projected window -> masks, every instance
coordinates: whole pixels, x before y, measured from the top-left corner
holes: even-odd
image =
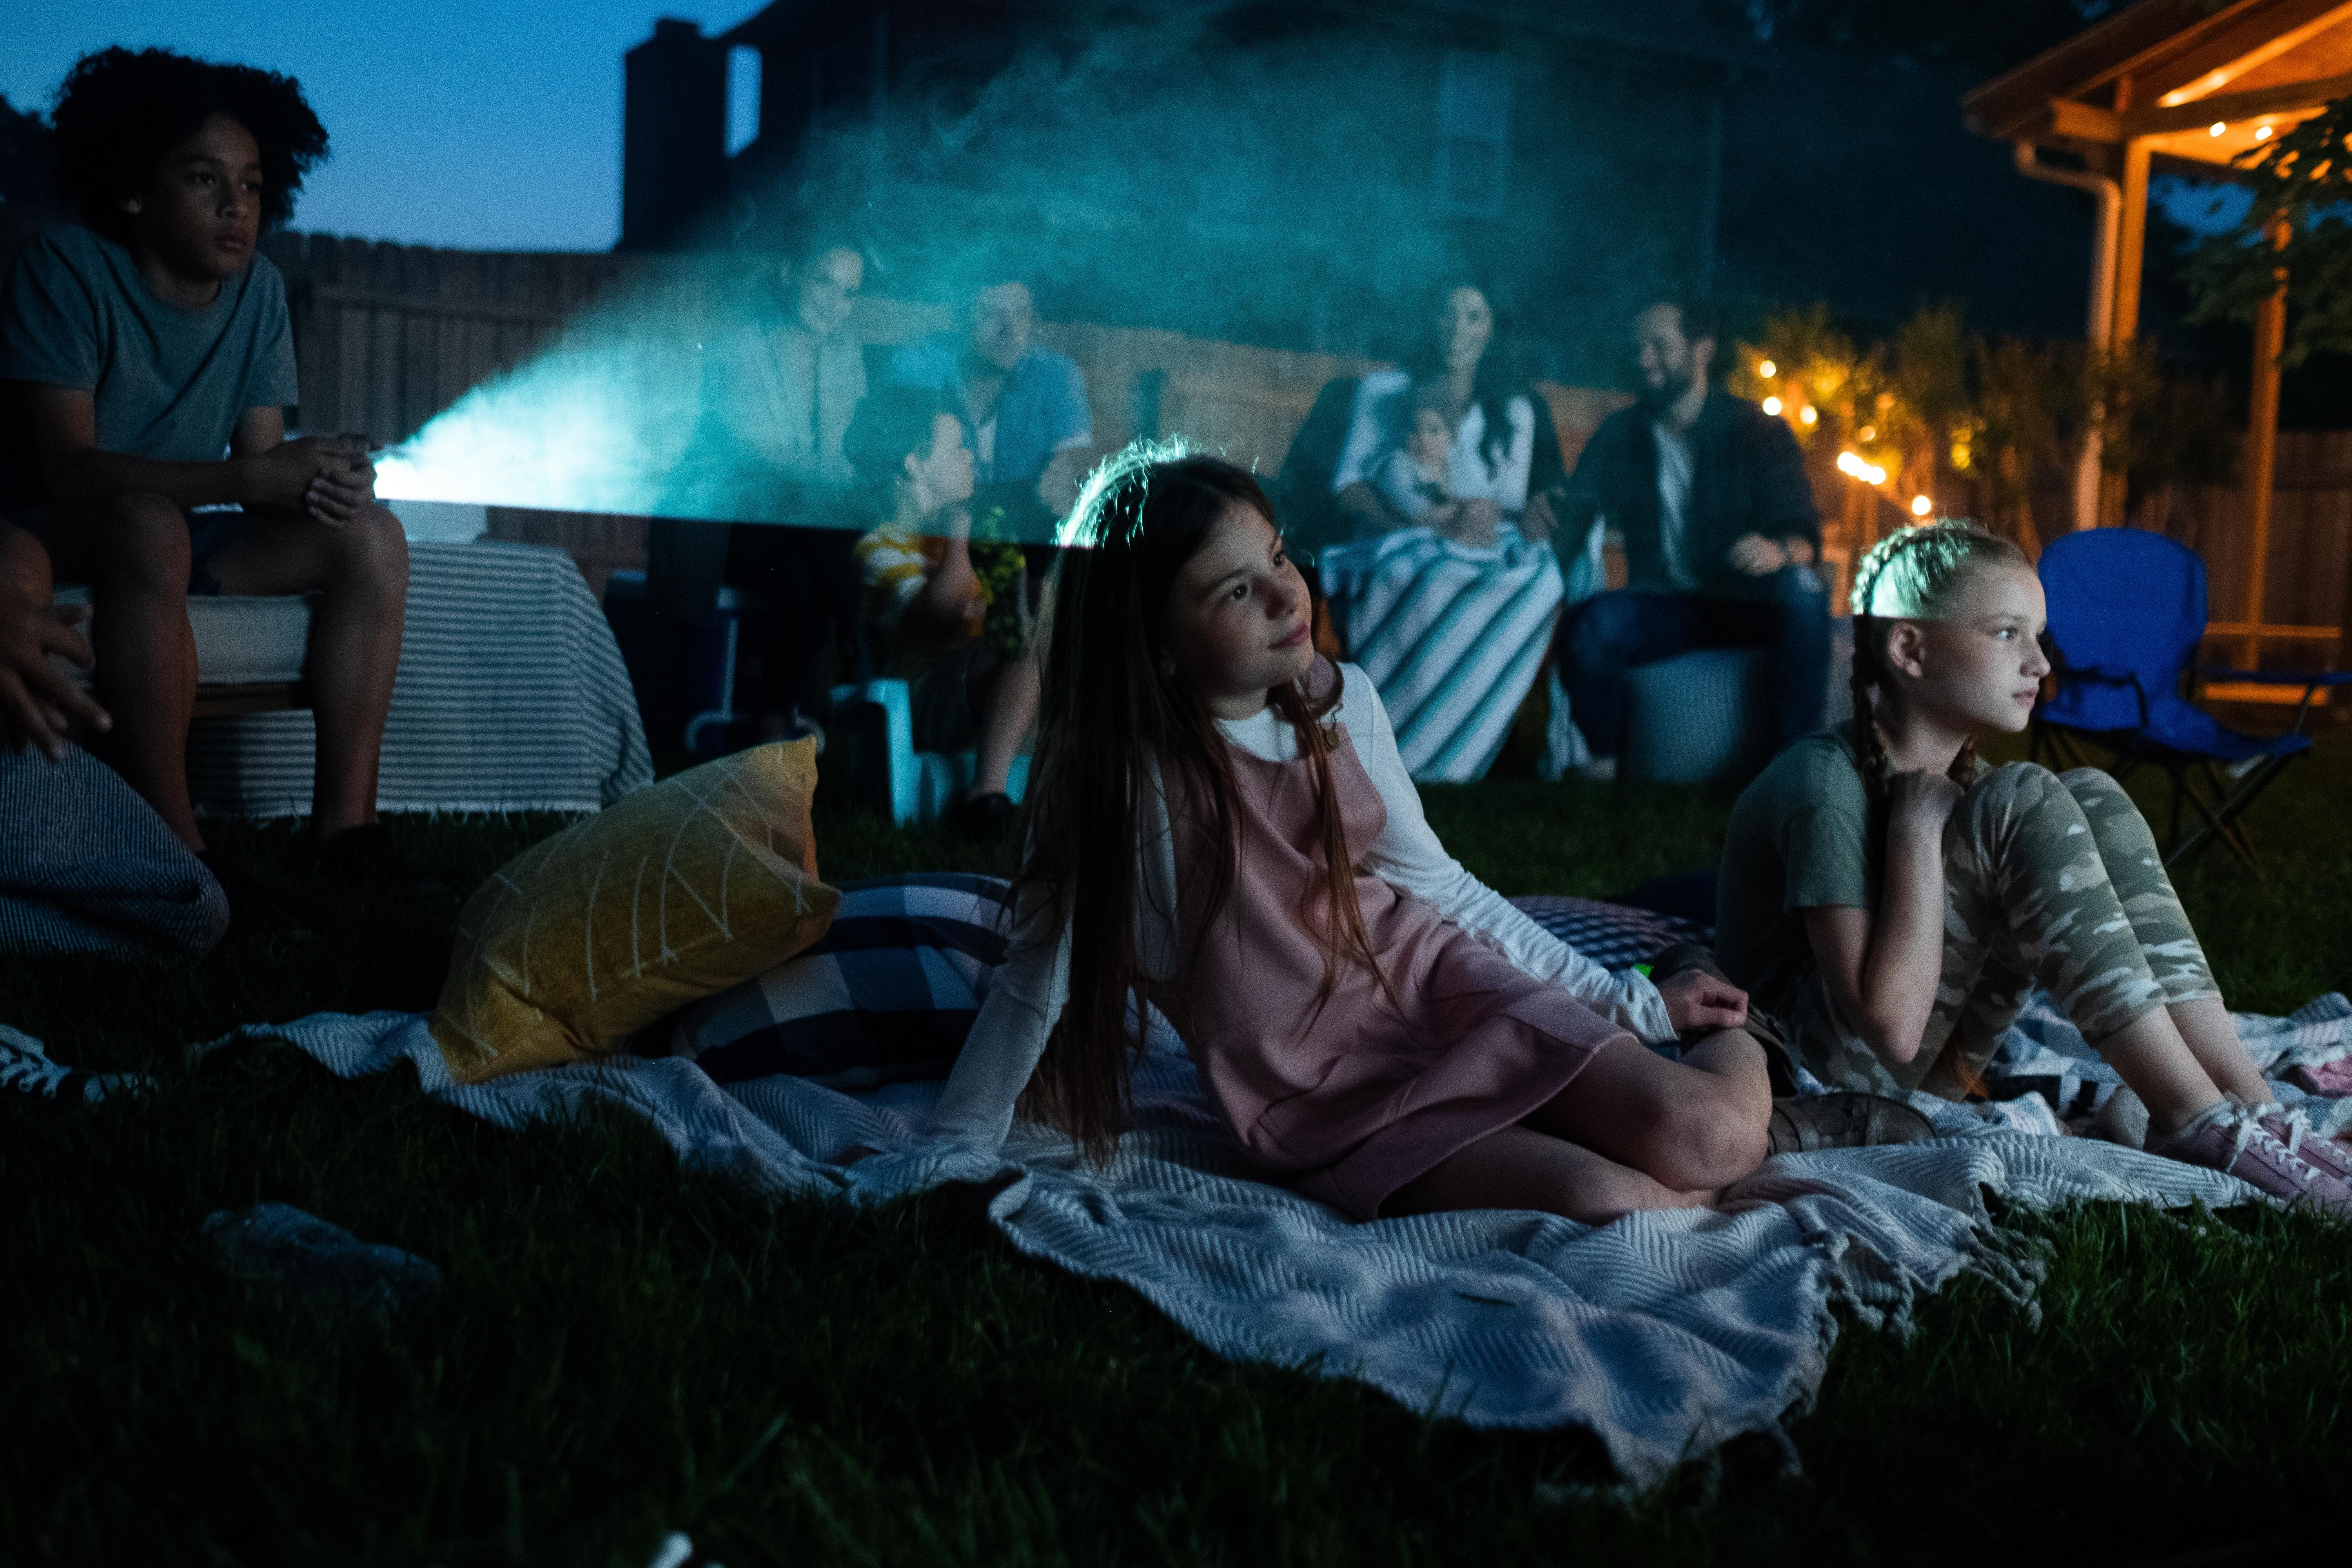
[[[1440,89],[1435,185],[1439,206],[1447,213],[1489,217],[1501,216],[1506,186],[1509,86],[1507,58],[1495,53],[1453,50],[1444,57]]]
[[[726,155],[732,156],[757,139],[760,132],[761,77],[761,55],[756,47],[740,46],[730,48],[728,62]]]

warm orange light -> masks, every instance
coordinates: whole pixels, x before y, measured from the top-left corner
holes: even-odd
[[[1758,371],[1759,377],[1769,379],[1776,375],[1778,367],[1775,362],[1769,359],[1765,359],[1759,363]]]
[[[1761,404],[1763,411],[1769,415],[1777,416],[1781,413],[1783,405],[1780,399],[1776,396],[1768,396]]]
[[[1848,451],[1840,454],[1836,461],[1839,469],[1856,479],[1874,485],[1883,484],[1887,477],[1885,468],[1869,463],[1854,453]]]
[[[1928,516],[1933,508],[1931,500],[1924,494],[1916,496],[1911,502],[1910,509],[1914,515],[1922,518]]]
[[[1806,405],[1801,409],[1799,417],[1803,424],[1811,426],[1816,423],[1819,417],[1817,410],[1813,405]]]
[[[2217,138],[2222,135],[2226,129],[2226,122],[2216,121],[2209,129],[2209,135]]]
[[[2254,133],[2255,140],[2259,142],[2268,140],[2273,135],[2273,128],[2268,125],[2263,125],[2257,128]]]

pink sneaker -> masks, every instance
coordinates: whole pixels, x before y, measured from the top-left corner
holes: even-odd
[[[2262,1119],[2226,1100],[2199,1116],[2168,1138],[2149,1142],[2146,1152],[2233,1175],[2292,1206],[2307,1207],[2339,1215],[2352,1216],[2352,1187],[2294,1151],[2263,1126]]]
[[[2252,1107],[2251,1112],[2264,1131],[2283,1143],[2287,1151],[2352,1188],[2352,1150],[2334,1138],[2319,1134],[2311,1125],[2308,1116],[2301,1107],[2289,1108],[2274,1101]]]

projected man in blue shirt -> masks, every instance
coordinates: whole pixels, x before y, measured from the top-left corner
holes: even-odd
[[[1026,283],[1003,279],[975,289],[965,305],[961,330],[927,339],[899,352],[891,367],[891,380],[942,393],[958,414],[976,461],[976,507],[1000,504],[1015,529],[1034,539],[1069,509],[1093,439],[1090,411],[1082,374],[1073,359],[1034,342],[1034,302]]]
[[[317,595],[307,671],[318,733],[311,839],[320,862],[348,882],[414,892],[431,889],[403,864],[375,816],[378,753],[401,646],[408,558],[399,521],[375,500],[364,437],[288,438],[283,410],[298,397],[284,280],[256,246],[262,226],[289,219],[305,172],[327,154],[327,135],[291,78],[155,50],[109,49],[82,58],[67,76],[53,121],[61,194],[79,219],[36,235],[13,262],[0,305],[0,745],[33,744],[57,758],[77,728],[193,850],[206,850],[189,795],[184,756],[198,672],[186,602],[190,594]],[[205,855],[229,894],[233,919],[265,925],[285,919],[241,872]],[[86,641],[50,607],[55,582],[89,584],[94,610]],[[53,651],[93,669],[95,700],[52,673]]]

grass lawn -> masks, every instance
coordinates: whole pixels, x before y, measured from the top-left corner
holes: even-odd
[[[1814,1409],[1791,1424],[1805,1479],[1785,1482],[1753,1451],[1626,1508],[1585,1492],[1607,1475],[1582,1435],[1491,1435],[1423,1418],[1356,1384],[1217,1361],[1121,1288],[1081,1281],[1018,1257],[950,1193],[860,1213],[816,1203],[772,1204],[679,1171],[652,1135],[614,1116],[509,1135],[420,1100],[410,1075],[342,1084],[285,1047],[239,1048],[187,1071],[179,1048],[240,1025],[320,1011],[430,1007],[446,959],[447,909],[351,900],[309,879],[290,829],[250,826],[218,834],[324,925],[312,942],[232,938],[205,963],[167,969],[0,961],[0,1018],[46,1039],[62,1060],[161,1071],[164,1093],[91,1112],[0,1103],[0,1563],[644,1563],[671,1529],[726,1564],[1693,1562],[2256,1561],[2264,1543],[2322,1531],[2352,1482],[2352,1237],[2333,1224],[2265,1212],[2182,1217],[2112,1205],[2011,1219],[2053,1247],[2039,1329],[1988,1289],[1965,1280],[1926,1305],[1908,1343],[1849,1324]],[[2235,1006],[2278,1011],[2352,983],[2352,732],[2336,731],[2253,814],[2272,876],[2256,884],[2216,850],[2183,881],[2184,895]],[[1601,893],[1714,858],[1727,798],[1507,780],[1427,793],[1436,827],[1467,865],[1505,891]],[[438,1311],[394,1331],[323,1321],[247,1297],[206,1265],[196,1227],[209,1211],[279,1199],[438,1261],[450,1283]],[[941,838],[835,814],[818,819],[828,875],[1003,864]],[[464,888],[557,824],[548,818],[398,823],[411,856]]]

